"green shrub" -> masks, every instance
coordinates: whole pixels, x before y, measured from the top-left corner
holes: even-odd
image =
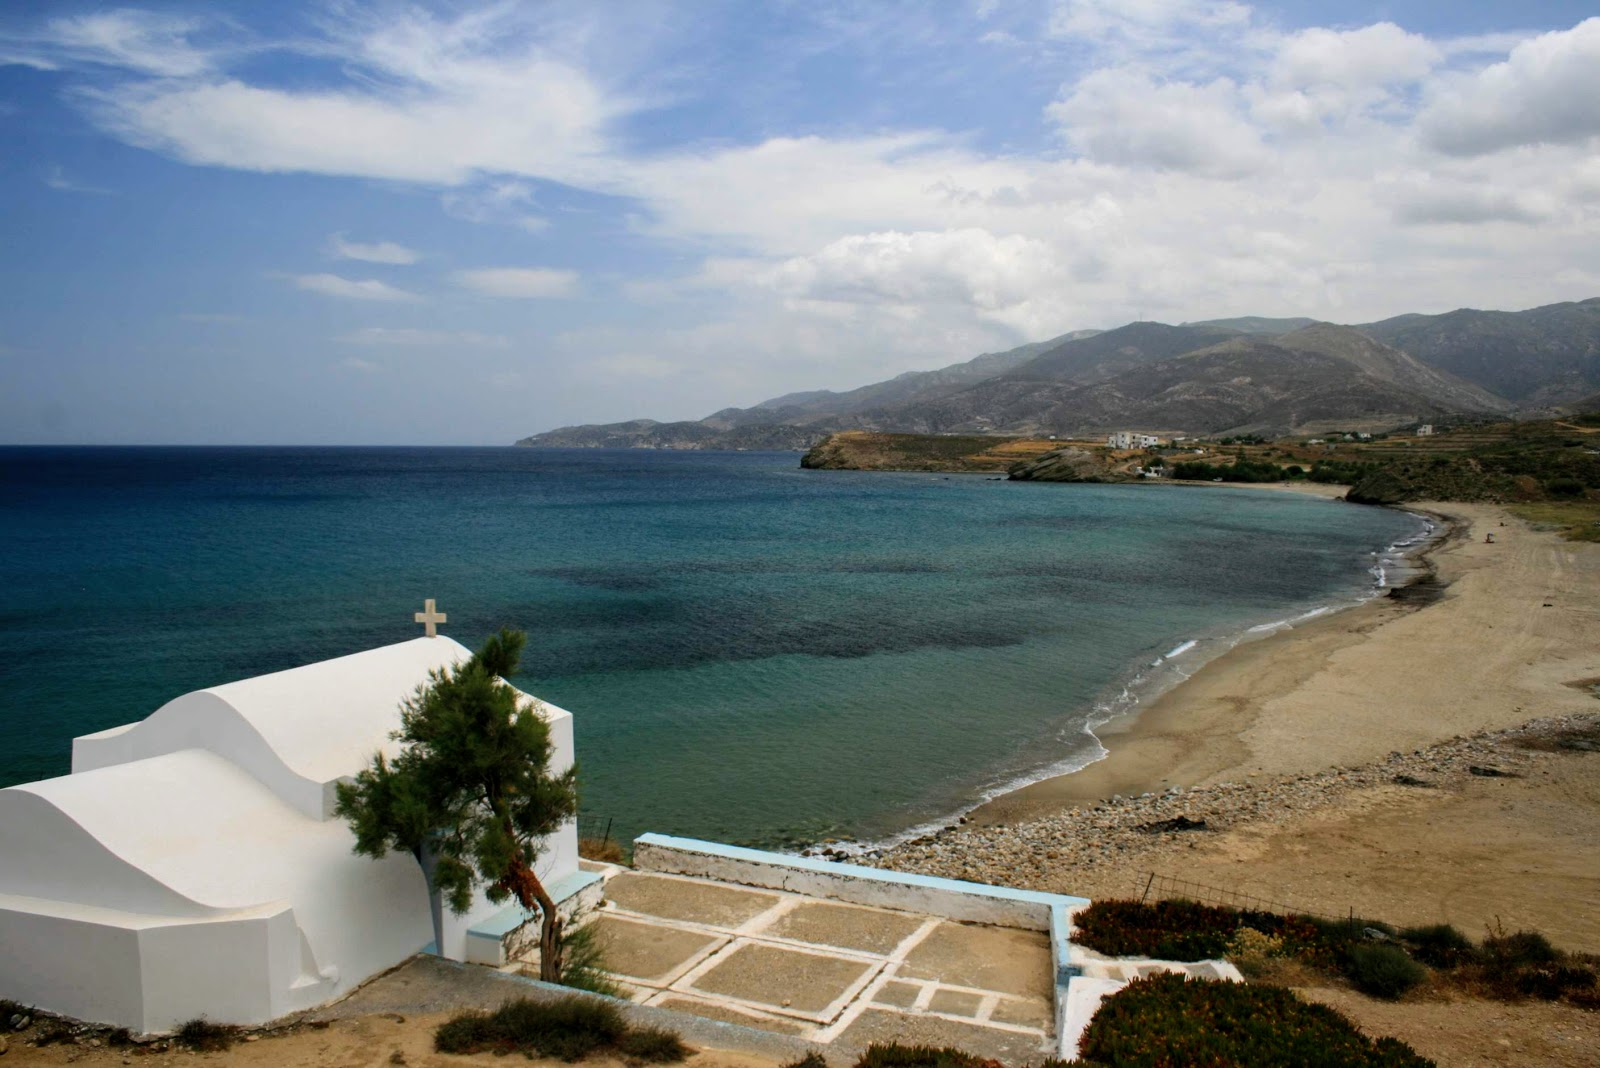
[[[215,1052],[228,1050],[239,1035],[239,1028],[232,1026],[213,1023],[201,1017],[185,1022],[177,1030],[174,1037],[183,1045],[192,1050],[203,1052]]]
[[[907,1045],[891,1043],[870,1045],[856,1063],[855,1068],[983,1068],[986,1062],[975,1056],[953,1048]]]
[[[1283,988],[1196,980],[1165,974],[1134,981],[1104,1001],[1084,1033],[1079,1054],[1086,1061],[1123,1068],[1164,1068],[1181,1065],[1223,1065],[1244,1068],[1290,1065],[1316,1065],[1320,1068],[1427,1068],[1434,1063],[1393,1039],[1369,1040],[1343,1015],[1325,1006],[1305,1003]]]
[[[459,1013],[437,1028],[434,1039],[435,1050],[443,1053],[468,1054],[492,1049],[496,1045],[498,1032],[487,1013],[475,1011]]]
[[[1585,489],[1583,482],[1574,478],[1561,477],[1551,479],[1545,484],[1545,489],[1548,494],[1555,497],[1574,497],[1581,496]]]
[[[616,1007],[598,999],[569,997],[550,1001],[536,1001],[526,998],[510,1000],[492,1013],[471,1012],[458,1015],[442,1025],[435,1033],[435,1049],[440,1052],[467,1054],[481,1052],[522,1052],[574,1062],[596,1051],[617,1047],[629,1030]]]
[[[592,926],[564,929],[562,936],[562,970],[560,978],[561,985],[609,996],[619,996],[620,989],[606,969],[602,952],[595,940],[595,930]]]
[[[1426,969],[1414,961],[1400,948],[1386,944],[1354,946],[1348,951],[1344,971],[1358,989],[1371,996],[1392,1000],[1407,992],[1425,979],[1427,975]]]
[[[1596,973],[1578,964],[1550,964],[1526,967],[1512,974],[1513,984],[1519,994],[1547,1000],[1558,1000],[1571,994],[1594,989],[1597,983]]]
[[[691,1051],[674,1032],[658,1028],[644,1028],[627,1031],[617,1043],[618,1051],[631,1060],[658,1064],[680,1062],[687,1058]]]
[[[1402,929],[1399,934],[1409,947],[1414,959],[1434,968],[1451,969],[1470,962],[1476,957],[1476,950],[1472,942],[1459,930],[1448,924],[1436,924]]]
[[[1561,955],[1543,934],[1530,931],[1519,931],[1511,934],[1498,933],[1486,938],[1482,945],[1485,961],[1491,968],[1508,969],[1557,963]]]
[[[811,1052],[799,1059],[782,1067],[784,1068],[828,1068],[827,1061],[819,1053]]]

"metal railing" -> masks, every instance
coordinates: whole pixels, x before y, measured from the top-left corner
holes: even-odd
[[[611,841],[614,818],[610,816],[598,815],[578,815],[576,819],[580,838],[597,840],[602,843]]]

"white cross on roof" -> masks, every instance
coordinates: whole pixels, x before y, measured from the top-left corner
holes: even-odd
[[[447,616],[443,613],[436,610],[434,598],[427,598],[425,602],[425,610],[414,614],[414,621],[424,625],[426,637],[437,637],[437,630],[436,625],[447,621]]]

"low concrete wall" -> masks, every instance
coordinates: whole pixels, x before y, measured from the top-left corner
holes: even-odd
[[[922,913],[962,921],[1050,932],[1053,907],[1088,904],[1087,899],[898,872],[647,833],[634,841],[634,863],[637,870],[697,876],[857,904]]]

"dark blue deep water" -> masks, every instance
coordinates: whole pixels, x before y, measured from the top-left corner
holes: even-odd
[[[445,631],[471,647],[502,624],[527,629],[531,642],[518,685],[574,712],[588,813],[616,817],[619,834],[646,829],[766,844],[833,835],[882,836],[949,813],[993,787],[1099,751],[1084,725],[1136,678],[1147,687],[1252,627],[1362,595],[1375,552],[1419,529],[1408,515],[1268,492],[1206,488],[1014,484],[971,477],[800,471],[797,455],[455,448],[0,449],[0,630],[0,785],[67,772],[71,737],[135,719],[188,690],[406,639],[419,632],[410,615],[432,596],[451,617]],[[1199,644],[1173,661],[1156,661],[1190,640]]]

